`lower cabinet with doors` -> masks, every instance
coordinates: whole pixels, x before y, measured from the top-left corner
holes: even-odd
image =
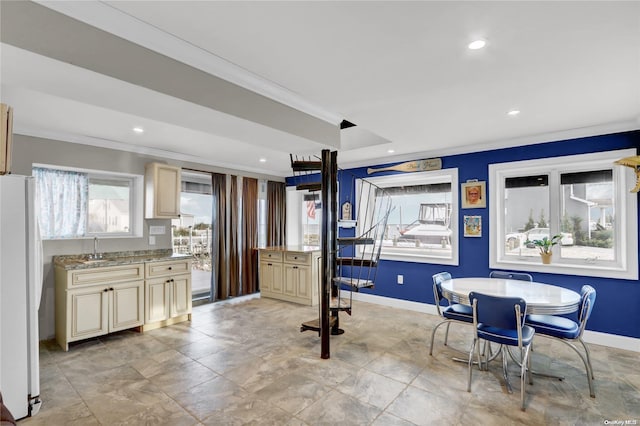
[[[67,270],[56,267],[56,341],[66,352],[70,342],[76,341],[130,328],[143,326],[144,322],[144,264],[131,264],[131,265],[72,270]]]
[[[259,277],[261,296],[289,301],[312,306],[318,304],[318,274],[320,251],[316,248],[287,246],[289,247],[270,247],[260,250]]]
[[[131,328],[137,328],[141,331],[160,327],[191,319],[192,306],[191,287],[191,258],[187,257],[175,260],[150,261],[113,266],[101,266],[100,262],[78,269],[66,269],[64,261],[55,265],[56,295],[55,309],[56,325],[56,341],[66,352],[69,348],[69,343]]]
[[[184,321],[191,319],[192,306],[191,275],[191,259],[184,259],[175,261],[150,262],[145,264],[145,317],[144,331]]]

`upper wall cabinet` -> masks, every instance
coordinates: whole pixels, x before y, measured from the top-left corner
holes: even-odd
[[[180,214],[181,168],[160,163],[148,163],[145,167],[145,219],[157,219],[178,218]]]

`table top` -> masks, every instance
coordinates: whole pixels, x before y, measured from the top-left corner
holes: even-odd
[[[572,290],[557,286],[537,282],[483,277],[473,277],[469,278],[457,278],[441,282],[444,297],[455,303],[470,305],[468,295],[472,291],[495,296],[508,297],[519,297],[527,301],[527,314],[565,314],[574,312],[578,310],[581,298],[580,294]]]

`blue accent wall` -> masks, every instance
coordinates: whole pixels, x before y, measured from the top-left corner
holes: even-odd
[[[462,215],[478,215],[482,217],[483,233],[481,238],[460,238],[459,266],[381,260],[378,270],[375,288],[360,291],[380,296],[425,303],[434,304],[431,275],[447,270],[455,277],[489,276],[489,202],[492,195],[487,184],[487,209],[466,209],[459,212],[459,229],[463,230]],[[488,182],[488,170],[490,164],[633,148],[640,149],[640,131],[627,132],[543,143],[512,148],[485,151],[442,157],[442,168],[458,168],[459,182],[475,179]],[[633,280],[611,279],[594,277],[536,273],[534,280],[568,288],[579,292],[582,285],[589,284],[597,290],[597,298],[592,315],[587,325],[588,330],[636,338],[640,338],[640,282]],[[366,167],[347,170],[358,177],[367,177]],[[299,182],[297,177],[287,178],[287,185],[294,185]],[[398,285],[395,278],[400,274],[404,275],[404,285]],[[382,167],[392,164],[375,164],[370,167]],[[341,194],[340,205],[347,199]],[[383,172],[377,175],[390,174],[394,172]]]

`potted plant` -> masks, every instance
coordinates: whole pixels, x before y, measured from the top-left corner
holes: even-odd
[[[562,234],[558,234],[549,238],[545,236],[541,239],[531,241],[527,241],[527,243],[531,243],[539,249],[543,264],[550,264],[552,256],[552,247],[560,243],[562,238]]]

